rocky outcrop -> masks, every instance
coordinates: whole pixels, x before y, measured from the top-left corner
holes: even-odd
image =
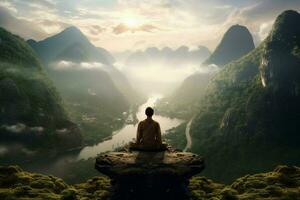
[[[111,181],[113,188],[113,199],[145,199],[162,198],[185,199],[187,198],[187,187],[189,178],[201,172],[204,168],[204,161],[202,157],[191,153],[175,152],[168,151],[154,152],[145,152],[134,151],[130,152],[113,152],[101,155],[96,159],[95,168],[100,172],[108,176],[113,180]]]
[[[285,92],[286,95],[298,96],[300,91],[300,84],[299,79],[300,75],[299,64],[300,66],[299,55],[300,55],[299,48],[300,41],[298,37],[300,33],[299,23],[300,19],[300,15],[295,11],[285,11],[278,17],[275,23],[271,33],[267,39],[265,45],[261,63],[260,68],[260,74],[263,86],[271,88],[275,92]]]

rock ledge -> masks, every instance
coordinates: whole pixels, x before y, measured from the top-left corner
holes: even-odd
[[[201,172],[204,168],[204,159],[200,156],[195,154],[175,151],[150,152],[132,151],[123,151],[121,152],[113,152],[102,154],[96,158],[95,168],[100,172],[110,177],[114,196],[113,199],[143,199],[164,198],[183,199],[188,198],[187,186],[191,177]]]

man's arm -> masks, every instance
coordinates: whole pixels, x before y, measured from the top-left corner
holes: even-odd
[[[137,139],[136,143],[139,143],[137,144],[141,143],[142,136],[141,125],[141,121],[138,125],[137,132],[136,141]]]
[[[161,145],[162,142],[161,133],[161,129],[159,123],[157,123],[157,137],[156,135],[157,140]]]

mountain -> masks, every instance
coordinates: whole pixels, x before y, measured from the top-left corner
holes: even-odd
[[[169,96],[158,101],[156,105],[157,112],[161,113],[161,114],[179,118],[190,119],[195,113],[197,105],[198,107],[199,102],[204,95],[209,81],[215,72],[211,72],[209,73],[197,73],[193,74],[186,78],[180,86]]]
[[[189,119],[196,114],[198,105],[205,93],[205,91],[210,79],[216,71],[215,66],[208,66],[212,64],[219,66],[222,66],[232,61],[240,58],[250,52],[254,47],[253,39],[250,33],[246,27],[238,25],[234,25],[225,34],[217,48],[203,64],[202,68],[206,67],[210,67],[210,73],[194,74],[186,78],[178,89],[170,96],[159,101],[156,106],[157,110],[162,114],[174,117]],[[182,46],[169,55],[175,58],[177,64],[178,63],[185,59],[194,60],[193,58],[203,58],[203,55],[209,56],[207,48],[199,46],[198,50],[189,52],[189,48]],[[165,49],[166,52],[171,52],[167,49]]]
[[[198,48],[193,50],[188,48],[187,46],[180,46],[180,47],[174,50],[168,47],[165,47],[161,49],[159,49],[156,47],[150,47],[146,49],[143,51],[139,50],[135,52],[132,53],[127,59],[125,63],[130,66],[136,66],[140,67],[142,66],[146,67],[155,61],[155,63],[159,63],[175,67],[180,67],[180,66],[184,67],[185,65],[193,63],[198,64],[202,62],[209,57],[210,53],[210,52],[207,48],[203,46],[199,46]]]
[[[223,66],[235,60],[240,58],[248,53],[255,48],[252,36],[247,27],[239,25],[234,25],[229,28],[229,29],[224,35],[221,41],[215,50],[211,55],[204,63],[206,65],[214,64],[218,66]]]
[[[129,103],[125,96],[121,93],[107,72],[97,69],[90,68],[84,69],[81,65],[73,64],[78,68],[65,68],[49,71],[49,74],[63,98],[68,112],[73,121],[80,125],[80,127],[83,131],[84,141],[87,143],[93,143],[111,135],[112,131],[119,128],[123,123],[123,112],[127,112],[129,108]]]
[[[28,44],[38,53],[41,58],[45,63],[49,63],[58,59],[61,59],[69,61],[78,61],[77,55],[82,59],[81,62],[92,62],[90,61],[99,62],[105,64],[111,64],[114,60],[112,56],[104,49],[95,47],[78,28],[72,26],[55,35],[38,42],[31,40],[28,41]]]
[[[104,49],[99,47],[95,47],[80,30],[75,27],[69,27],[61,32],[42,41],[37,42],[32,40],[28,41],[41,57],[46,65],[47,72],[64,99],[70,117],[78,124],[83,131],[84,141],[88,143],[93,143],[111,135],[112,131],[123,125],[125,115],[123,113],[128,111],[131,105],[139,104],[142,100],[141,96],[134,90],[125,76],[113,66],[114,59],[110,53]]]
[[[242,58],[227,65],[216,75],[210,83],[206,94],[196,117],[191,126],[191,133],[193,140],[192,151],[202,153],[206,158],[207,168],[205,174],[216,179],[229,182],[240,175],[268,170],[279,164],[300,165],[299,151],[300,132],[300,103],[300,84],[300,27],[300,14],[295,11],[286,11],[279,15],[274,24],[270,34],[261,45]]]
[[[0,28],[0,83],[0,123],[1,141],[9,141],[18,142],[41,148],[45,146],[75,147],[81,145],[82,140],[80,132],[77,126],[69,120],[62,106],[61,98],[43,70],[39,60],[35,53],[25,41],[19,37],[10,33],[4,29]]]
[[[114,82],[118,90],[120,90],[127,99],[131,104],[135,104],[139,103],[143,99],[141,94],[139,94],[134,90],[125,76],[118,70],[112,65],[115,61],[114,57],[105,49],[100,47],[95,47],[79,29],[73,26],[72,26],[59,33],[42,41],[37,42],[33,40],[27,40],[28,44],[31,45],[40,56],[43,61],[48,64],[46,66],[48,71],[52,71],[51,66],[56,63],[60,61],[66,61],[71,62],[72,65],[80,65],[81,63],[85,63],[87,68],[94,67],[90,65],[100,65],[104,66],[101,69],[107,72]]]

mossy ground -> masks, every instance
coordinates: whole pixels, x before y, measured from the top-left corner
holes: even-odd
[[[247,175],[236,180],[232,184],[228,185],[217,183],[205,177],[196,176],[190,179],[189,188],[191,192],[191,199],[198,200],[251,200],[255,199],[274,200],[291,200],[300,199],[300,167],[277,166],[274,171],[270,172],[251,175]],[[71,185],[66,184],[62,179],[52,176],[26,172],[17,166],[11,166],[7,167],[0,167],[0,199],[10,200],[19,199],[25,200],[30,199],[43,199],[55,200],[57,199],[72,200],[78,199],[83,200],[93,199],[102,200],[109,199],[110,179],[103,177],[95,177],[83,183]]]
[[[189,188],[191,191],[193,199],[202,200],[206,199],[215,200],[221,199],[224,200],[253,200],[257,199],[274,200],[293,200],[300,199],[300,168],[296,167],[277,166],[274,171],[270,172],[251,175],[247,175],[243,177],[237,179],[230,185],[225,185],[213,182],[213,181],[204,177],[196,177],[191,179]]]
[[[28,199],[54,200],[59,199],[69,200],[78,199],[108,199],[108,190],[110,186],[109,179],[102,177],[96,177],[91,179],[84,183],[79,184],[71,185],[66,184],[62,179],[52,176],[48,176],[40,174],[26,172],[17,166],[11,166],[7,167],[0,167],[0,199],[10,200],[17,199],[27,200]]]

